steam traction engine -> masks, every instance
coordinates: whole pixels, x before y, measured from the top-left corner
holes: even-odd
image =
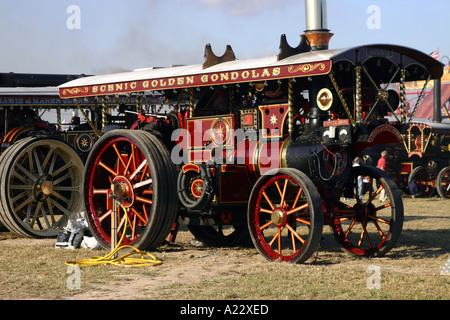
[[[53,111],[60,116],[60,110],[78,108],[71,102],[63,101],[59,98],[56,86],[71,79],[79,78],[80,76],[40,74],[27,74],[1,73],[0,78],[0,196],[0,225],[19,236],[39,238],[53,237],[57,235],[59,228],[65,226],[70,214],[81,210],[81,191],[80,187],[84,165],[83,161],[93,145],[94,135],[92,130],[72,130],[63,133],[60,118],[57,124],[51,123],[41,117]]]
[[[0,187],[0,226],[6,227],[9,231],[24,237],[43,238],[56,237],[61,227],[66,227],[69,216],[82,210],[82,179],[85,160],[95,141],[99,137],[102,126],[108,122],[102,120],[103,115],[96,112],[98,101],[94,99],[61,100],[56,86],[78,76],[39,74],[0,74]],[[109,115],[107,120],[114,122],[126,123],[126,117],[113,117]],[[63,111],[73,113],[71,122],[63,123]],[[81,121],[82,117],[76,116],[77,111],[84,114],[86,121]],[[122,100],[122,108],[128,109],[127,104]]]
[[[178,223],[185,223],[196,238],[212,245],[236,245],[250,237],[258,251],[269,259],[303,263],[317,250],[324,225],[329,225],[343,249],[356,255],[368,256],[385,254],[394,246],[401,232],[403,219],[403,206],[400,193],[392,179],[385,173],[373,167],[352,167],[352,160],[364,149],[373,145],[401,141],[401,131],[405,122],[405,96],[398,98],[387,89],[390,84],[442,77],[442,65],[428,56],[409,48],[387,45],[371,45],[339,50],[328,50],[329,31],[321,27],[309,27],[297,48],[290,47],[283,35],[278,56],[247,60],[237,60],[230,46],[220,58],[207,45],[204,64],[148,70],[76,80],[60,86],[60,96],[65,99],[96,96],[132,95],[145,96],[161,93],[165,98],[166,113],[154,113],[155,106],[138,105],[139,118],[132,130],[114,130],[103,135],[94,146],[87,160],[84,175],[84,199],[91,229],[105,249],[111,246],[111,223],[113,215],[117,215],[119,236],[126,232],[124,243],[148,250],[156,248],[170,235],[172,241]],[[359,198],[358,176],[369,179],[371,188]],[[401,107],[401,119],[392,125],[383,116]],[[121,230],[126,218],[129,228]],[[115,208],[119,202],[124,210]]]
[[[411,181],[415,181],[422,197],[428,197],[433,195],[435,190],[437,195],[443,198],[450,198],[450,123],[422,122],[417,121],[409,125],[405,135],[401,146],[393,145],[384,147],[392,156],[390,166],[392,170],[390,174],[397,181],[397,185],[404,188],[405,192],[409,194],[408,185]]]

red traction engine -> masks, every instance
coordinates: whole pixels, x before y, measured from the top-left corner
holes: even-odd
[[[318,42],[325,34],[312,32],[304,35],[298,47],[293,49],[282,36],[279,56],[238,61],[229,46],[223,56],[217,57],[207,45],[204,64],[157,69],[144,69],[128,73],[80,79],[60,86],[60,96],[64,99],[129,95],[143,96],[161,94],[164,98],[158,114],[154,105],[138,105],[138,118],[132,128],[117,129],[104,134],[94,146],[87,160],[84,175],[84,200],[91,230],[105,248],[111,247],[111,223],[113,215],[117,215],[119,236],[126,232],[123,244],[150,250],[155,249],[167,240],[174,241],[178,225],[185,224],[195,237],[208,245],[240,245],[251,239],[257,250],[269,260],[304,262],[318,250],[324,225],[328,225],[344,250],[359,256],[383,255],[393,248],[401,233],[403,218],[402,198],[396,185],[387,174],[373,167],[351,165],[363,149],[378,144],[401,142],[407,98],[390,93],[388,85],[441,77],[442,65],[434,59],[413,49],[388,45],[371,45],[339,50],[328,50],[326,44]],[[392,125],[383,117],[401,107],[402,120]],[[362,177],[370,181],[368,190],[362,190],[358,182]],[[128,229],[121,229],[127,219]],[[124,210],[115,208],[119,202]]]

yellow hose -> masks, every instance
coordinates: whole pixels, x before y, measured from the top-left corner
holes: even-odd
[[[154,266],[161,265],[163,262],[156,260],[154,256],[146,252],[141,251],[132,246],[126,245],[121,247],[121,244],[125,235],[125,231],[127,227],[128,217],[126,210],[121,204],[120,207],[124,210],[126,219],[125,218],[124,231],[120,240],[116,248],[107,255],[103,257],[93,257],[89,259],[84,259],[76,261],[69,261],[64,263],[69,266],[75,265],[82,266],[114,265],[125,267],[137,267]],[[130,248],[134,250],[133,252],[130,252],[121,257],[115,258],[114,257],[119,251],[126,248]],[[130,258],[130,256],[138,254],[142,257],[138,258]]]

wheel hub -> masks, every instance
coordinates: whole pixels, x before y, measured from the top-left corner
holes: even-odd
[[[39,177],[34,185],[33,192],[34,199],[38,201],[43,201],[49,197],[53,192],[54,190],[53,181],[53,177],[50,175],[44,175],[40,177]]]
[[[356,203],[358,204],[355,204],[354,208],[356,212],[356,221],[361,222],[367,221],[369,215],[375,215],[376,213],[375,207],[374,205],[370,203],[365,205],[360,203]]]
[[[46,196],[50,195],[53,191],[53,185],[51,181],[45,181],[42,185],[42,191]]]
[[[134,196],[133,187],[130,181],[125,177],[121,176],[118,176],[114,178],[113,183],[111,187],[112,189],[112,193],[114,196],[116,200],[120,201],[123,206],[127,208],[132,206],[134,202]]]
[[[274,224],[278,227],[279,227],[283,226],[286,222],[286,212],[281,208],[276,208],[271,215],[271,219]]]

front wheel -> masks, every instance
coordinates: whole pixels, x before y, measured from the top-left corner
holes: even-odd
[[[403,204],[400,192],[395,183],[385,172],[373,167],[353,167],[351,176],[354,181],[354,186],[359,176],[367,182],[368,191],[361,198],[354,196],[352,200],[337,201],[332,212],[328,213],[334,218],[331,224],[331,228],[337,241],[341,246],[344,251],[359,256],[380,256],[385,254],[392,249],[398,240],[402,230],[403,220]]]
[[[302,263],[309,259],[318,248],[322,234],[323,226],[323,210],[320,196],[312,181],[303,173],[295,169],[278,169],[270,172],[262,176],[255,185],[252,191],[248,208],[248,222],[250,234],[253,242],[258,251],[269,260],[278,260],[296,263]]]

